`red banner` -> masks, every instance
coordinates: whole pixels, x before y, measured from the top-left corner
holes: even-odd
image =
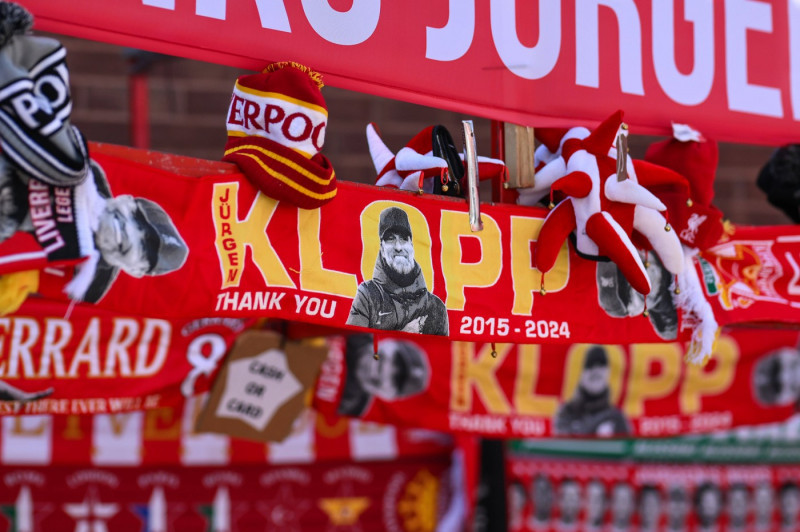
[[[0,318],[0,414],[108,414],[180,404],[184,398],[208,391],[222,360],[238,334],[246,328],[248,321],[230,318],[185,319],[167,320],[126,313],[113,313],[87,305],[69,305],[30,297],[15,315]]]
[[[92,281],[82,295],[95,297],[96,306],[119,312],[178,319],[212,316],[236,317],[271,316],[341,328],[357,327],[447,336],[455,340],[490,340],[519,343],[656,342],[678,338],[681,326],[670,288],[672,278],[653,261],[653,290],[647,299],[649,317],[643,316],[644,299],[604,264],[580,258],[564,244],[553,269],[545,276],[546,294],[541,294],[542,274],[532,266],[533,247],[547,210],[513,205],[485,205],[482,209],[483,231],[472,233],[466,202],[342,183],[336,200],[314,210],[299,209],[259,194],[232,166],[199,161],[194,169],[168,170],[134,162],[148,154],[132,150],[120,150],[127,159],[101,154],[114,148],[100,147],[94,150],[96,160],[103,166],[114,197],[148,198],[173,224],[161,241],[179,242],[186,263],[163,258],[173,268],[136,278],[117,267],[107,269],[81,264],[77,278]],[[759,275],[768,275],[782,298],[756,298],[743,313],[736,307],[717,317],[719,322],[772,321],[795,323],[800,319],[800,291],[793,290],[791,268],[763,267]],[[725,245],[736,248],[767,247],[780,240],[781,261],[790,261],[799,230],[794,225],[769,229],[742,229]],[[64,286],[75,291],[69,272],[48,267],[41,273],[40,292],[46,296],[64,298]],[[401,223],[412,238],[391,246],[380,240],[379,232]],[[732,274],[750,275],[755,267],[739,268],[736,255],[729,258]]]
[[[800,524],[800,467],[794,466],[738,465],[732,466],[641,464],[550,459],[537,456],[512,456],[507,459],[507,500],[509,530],[514,532],[579,530],[650,531],[674,530],[703,531],[755,531],[796,530]]]
[[[354,464],[345,463],[288,467],[255,466],[216,468],[120,468],[86,469],[71,467],[25,468],[5,468],[0,473],[0,530],[18,531],[47,530],[162,532],[169,530],[228,532],[259,530],[314,531],[331,529],[354,530],[432,531],[448,509],[452,493],[448,478],[448,459],[418,459],[403,462]]]
[[[772,227],[738,227],[730,240],[724,241],[700,254],[700,259],[695,262],[696,270],[703,285],[704,294],[711,304],[718,321],[723,325],[731,323],[783,321],[779,308],[791,309],[800,307],[800,300],[796,299],[800,293],[800,235],[789,234],[784,226]]]
[[[456,3],[409,0],[400,4],[375,0],[348,2],[258,2],[147,0],[123,0],[110,5],[100,0],[83,0],[75,6],[44,0],[26,0],[25,5],[34,12],[39,29],[256,70],[273,61],[291,59],[314,67],[325,75],[325,82],[339,87],[526,125],[549,126],[601,121],[614,108],[625,107],[626,119],[637,133],[668,134],[671,121],[690,123],[712,139],[751,143],[780,144],[797,141],[800,102],[800,5],[790,0],[710,2],[590,2],[577,5],[571,2],[515,2],[495,0]]]
[[[379,360],[375,359],[370,335],[355,335],[333,344],[329,360],[323,367],[314,400],[319,410],[357,416],[364,420],[445,431],[478,434],[496,438],[526,438],[556,435],[605,437],[612,436],[656,437],[705,432],[784,420],[794,414],[800,394],[798,333],[789,331],[734,330],[722,335],[711,361],[705,367],[683,363],[684,351],[680,343],[593,346],[579,343],[571,346],[497,344],[494,357],[491,344],[451,342],[429,339],[423,344],[404,339],[382,339],[378,345]]]
[[[202,403],[202,398],[192,398],[180,407],[114,414],[51,416],[6,416],[0,420],[0,466],[51,466],[90,467],[219,466],[253,464],[283,465],[343,461],[389,461],[417,457],[448,456],[454,444],[448,435],[419,429],[404,429],[335,416],[322,416],[311,410],[304,412],[294,424],[292,433],[282,442],[264,443],[193,431]]]

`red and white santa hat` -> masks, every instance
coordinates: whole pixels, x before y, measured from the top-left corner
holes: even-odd
[[[320,151],[323,147],[328,115],[326,105],[320,90],[322,86],[320,75],[304,66],[293,62],[272,63],[259,74],[241,76],[236,81],[226,119],[228,134],[223,160],[236,163],[248,179],[267,196],[291,203],[301,208],[316,208],[333,199],[337,192],[335,173],[329,161]]]
[[[714,194],[713,186],[719,159],[718,145],[715,141],[707,139],[699,132],[687,125],[672,123],[673,136],[669,139],[651,144],[646,151],[645,160],[673,170],[684,176],[689,181],[691,199],[705,206],[711,206]]]

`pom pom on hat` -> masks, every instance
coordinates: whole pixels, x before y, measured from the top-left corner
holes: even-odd
[[[317,208],[335,197],[337,190],[334,170],[326,157],[321,153],[327,124],[327,107],[320,91],[322,84],[320,75],[307,67],[293,62],[282,62],[269,65],[259,74],[241,76],[236,81],[226,119],[228,134],[223,160],[236,163],[248,179],[263,193],[273,198],[291,203],[301,208]]]
[[[54,39],[28,34],[34,19],[25,8],[10,2],[0,2],[0,84],[4,89],[0,99],[0,142],[3,156],[26,174],[54,186],[74,186],[84,181],[89,174],[89,157],[86,142],[79,130],[70,123],[72,103],[69,91],[69,73],[66,62],[66,50]]]
[[[33,16],[24,8],[17,4],[9,2],[0,2],[0,48],[4,46],[13,36],[23,34],[29,31],[33,24]]]

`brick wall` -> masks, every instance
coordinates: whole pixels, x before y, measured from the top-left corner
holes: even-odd
[[[245,71],[222,66],[159,56],[154,58],[148,73],[152,149],[184,155],[217,160],[221,157],[226,138],[224,120],[234,80]],[[490,155],[490,124],[488,120],[342,90],[327,86],[322,91],[329,109],[329,123],[323,152],[331,159],[339,179],[373,183],[375,174],[369,157],[364,130],[370,120],[378,125],[386,143],[396,152],[416,133],[427,125],[442,124],[448,127],[460,146],[461,119],[474,119],[478,149],[480,155]],[[67,48],[74,103],[73,120],[90,140],[130,145],[128,107],[128,74],[132,65],[129,52],[116,46],[57,36]],[[761,225],[789,223],[788,218],[766,203],[765,196],[755,185],[756,175],[773,150],[769,147],[723,144],[715,187],[716,205],[735,223]],[[634,136],[631,147],[634,157],[641,157],[647,145],[655,139]]]

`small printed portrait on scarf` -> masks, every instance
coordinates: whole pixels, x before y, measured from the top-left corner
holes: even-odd
[[[651,325],[658,336],[665,340],[676,340],[678,331],[678,318],[677,309],[672,297],[673,275],[665,268],[657,255],[653,252],[640,254],[652,287],[650,293],[645,296],[635,290],[625,278],[615,263],[609,261],[597,263],[596,277],[598,293],[598,304],[610,317],[632,317],[642,315],[646,309]]]
[[[74,280],[71,294],[73,298],[88,302],[97,302],[106,294],[121,271],[135,278],[167,274],[180,269],[188,257],[189,249],[169,215],[159,204],[146,198],[136,197],[127,194],[114,196],[111,192],[105,173],[101,167],[92,161],[93,189],[93,206],[89,222],[91,237],[96,254],[81,267],[92,273],[91,279],[84,273],[86,280],[80,284],[81,271]]]
[[[610,380],[611,370],[607,347],[599,345],[593,345],[588,348],[583,359],[582,368],[575,390],[571,398],[559,407],[554,418],[553,429],[556,434],[565,435],[607,437],[622,435],[631,433],[630,423],[620,409],[612,404]]]
[[[800,403],[800,350],[790,347],[785,347],[771,352],[760,358],[756,363],[753,372],[753,393],[758,403],[767,406],[784,406]]]
[[[448,336],[448,320],[446,308],[442,300],[429,290],[423,271],[416,257],[412,226],[406,211],[396,205],[381,210],[377,233],[379,247],[372,278],[366,279],[359,285],[346,324],[374,329]]]
[[[430,379],[430,369],[427,354],[417,345],[408,341],[393,339],[384,339],[379,342],[376,354],[372,334],[354,334],[347,337],[345,353],[346,379],[338,409],[339,415],[360,416],[367,412],[374,398],[390,402],[404,399],[424,392],[428,387]]]

